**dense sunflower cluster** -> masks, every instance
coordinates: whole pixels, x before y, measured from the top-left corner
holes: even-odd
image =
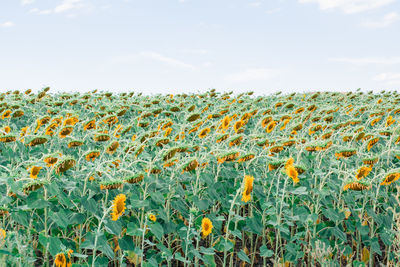
[[[3,196],[0,200],[0,261],[8,266],[50,263],[56,266],[68,266],[74,263],[85,265],[104,266],[111,262],[150,266],[196,264],[200,266],[242,266],[246,263],[258,266],[300,264],[328,266],[332,263],[347,265],[358,261],[373,266],[383,259],[386,265],[400,264],[395,249],[391,245],[398,230],[393,222],[400,209],[396,201],[400,171],[400,95],[396,92],[328,92],[281,94],[255,96],[250,92],[237,95],[210,90],[202,94],[156,95],[150,96],[134,93],[117,93],[92,91],[87,93],[49,93],[49,87],[34,94],[31,90],[0,93],[0,190]],[[323,254],[316,245],[318,239],[330,253]]]

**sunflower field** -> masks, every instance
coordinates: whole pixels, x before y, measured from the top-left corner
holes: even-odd
[[[136,93],[117,93],[93,91],[89,93],[49,93],[49,87],[36,93],[12,91],[0,94],[0,266],[155,266],[400,266],[400,259],[400,164],[400,95],[396,92],[326,92],[286,94],[281,93],[265,96],[254,96],[252,92],[240,94],[224,93],[213,90],[200,94],[158,95],[147,96]]]

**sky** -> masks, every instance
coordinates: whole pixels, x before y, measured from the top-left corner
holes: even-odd
[[[0,0],[0,91],[32,89],[36,91],[48,86],[54,91],[70,92],[99,90],[119,92],[138,91],[146,94],[203,92],[213,88],[222,91],[246,92],[253,91],[257,94],[270,94],[278,91],[289,92],[366,90],[397,90],[400,86],[400,0]]]

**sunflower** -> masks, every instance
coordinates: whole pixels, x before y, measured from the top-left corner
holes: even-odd
[[[239,130],[242,126],[243,128],[244,122],[241,120],[237,121],[234,125],[234,130],[237,134]]]
[[[389,116],[386,121],[385,127],[391,126],[395,121],[392,116]]]
[[[78,140],[73,140],[68,143],[68,148],[78,147],[84,144],[82,141]]]
[[[364,158],[363,160],[363,164],[371,165],[371,167],[378,162],[379,158],[375,157],[371,158]]]
[[[289,123],[290,119],[286,119],[283,121],[283,125],[280,127],[280,131],[281,131],[285,129],[287,124]]]
[[[165,130],[164,136],[166,137],[170,135],[172,131],[172,129],[173,128],[169,127]]]
[[[63,126],[72,126],[74,125],[79,121],[77,117],[72,117],[68,118],[64,121]]]
[[[0,228],[0,241],[4,241],[6,237],[6,231],[4,229]]]
[[[70,134],[72,133],[73,129],[73,127],[71,126],[66,126],[62,128],[59,134],[59,135],[60,138],[64,138]]]
[[[253,184],[254,178],[253,176],[245,175],[244,180],[244,189],[242,195],[242,201],[247,202],[251,199],[251,193],[253,189]]]
[[[201,225],[203,238],[207,237],[212,231],[213,225],[210,219],[208,218],[204,218],[202,219],[202,223]]]
[[[378,142],[380,138],[378,137],[376,137],[372,139],[368,142],[367,149],[369,152],[371,148]]]
[[[113,201],[113,210],[111,214],[113,222],[114,221],[116,221],[124,212],[126,208],[126,204],[125,203],[126,199],[126,195],[124,194],[120,194],[116,196]]]
[[[292,179],[295,184],[299,182],[298,173],[295,167],[293,166],[294,160],[295,159],[291,158],[286,162],[285,167],[285,171],[289,178],[290,177]]]
[[[112,142],[108,147],[107,146],[106,153],[111,155],[116,152],[116,151],[120,145],[118,141],[116,141]]]
[[[222,119],[221,129],[225,130],[228,129],[230,122],[231,122],[231,118],[229,116],[225,116],[223,120]]]
[[[30,176],[32,179],[36,179],[38,175],[40,170],[43,167],[37,166],[32,166],[30,169]]]
[[[362,180],[358,181],[351,181],[346,184],[343,188],[343,191],[345,191],[349,189],[355,191],[369,190],[372,187],[367,182],[363,182]]]
[[[262,127],[265,128],[268,124],[268,123],[272,121],[272,117],[267,117],[263,119],[261,123]]]
[[[98,157],[100,156],[100,151],[92,151],[88,152],[85,156],[86,160],[88,161],[92,160],[93,161]]]
[[[66,267],[66,258],[64,253],[58,253],[56,256],[54,263],[57,267]]]
[[[368,166],[363,166],[359,169],[358,170],[356,174],[356,179],[359,180],[365,177],[369,174],[372,169],[372,167],[371,166],[367,167]]]
[[[11,112],[11,110],[7,110],[5,111],[4,111],[1,117],[2,121],[3,120],[7,118],[10,118]]]
[[[4,132],[7,133],[8,133],[12,130],[11,129],[9,126],[5,126],[4,128]]]
[[[84,130],[95,129],[96,129],[96,124],[95,124],[96,122],[94,118],[93,120],[91,120],[84,125]]]
[[[252,159],[255,157],[255,154],[251,153],[250,154],[246,154],[246,155],[240,157],[237,162],[242,163],[240,162],[244,162]]]
[[[202,130],[200,132],[198,136],[200,137],[198,138],[203,138],[207,136],[210,132],[211,131],[209,127],[205,128]]]
[[[375,119],[371,122],[371,126],[373,126],[383,118],[379,117]]]
[[[150,214],[149,217],[150,220],[154,222],[156,221],[156,216],[154,214]]]
[[[269,122],[267,126],[266,131],[267,133],[271,133],[273,129],[274,129],[277,124],[277,122],[273,120],[274,121]]]
[[[400,177],[400,172],[395,172],[387,174],[384,180],[381,184],[382,185],[389,185],[394,182],[398,180]]]
[[[136,175],[125,178],[124,181],[128,183],[133,184],[141,182],[144,178],[144,174],[143,173],[140,173],[136,174]]]
[[[295,114],[297,114],[302,112],[306,109],[303,107],[298,108],[295,112]]]
[[[226,161],[233,161],[237,159],[238,156],[239,158],[240,153],[236,151],[231,151],[233,152],[230,152],[223,154],[219,156],[217,156],[217,160],[219,164],[222,163],[224,163]]]
[[[44,157],[44,162],[46,163],[48,167],[51,167],[57,163],[58,159],[57,157],[49,156],[45,158]]]

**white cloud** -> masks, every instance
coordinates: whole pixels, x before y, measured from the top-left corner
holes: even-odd
[[[374,9],[382,7],[392,3],[397,0],[297,0],[301,3],[317,3],[321,10],[338,9],[343,11],[344,13],[349,14],[357,13]]]
[[[376,81],[385,83],[387,85],[400,85],[400,73],[395,73],[390,72],[386,73],[382,73],[374,77],[375,82]]]
[[[261,81],[268,80],[278,75],[279,73],[278,71],[274,69],[264,68],[251,68],[237,73],[233,73],[225,76],[225,80],[229,82],[238,83],[256,81]]]
[[[84,4],[82,0],[62,0],[60,4],[59,4],[53,8],[49,9],[44,9],[32,8],[29,12],[29,13],[33,13],[41,15],[53,14],[71,12],[69,11],[81,9],[89,6]]]
[[[82,0],[63,0],[63,2],[54,8],[54,13],[61,13],[74,9],[79,9],[84,7],[83,3],[82,5]]]
[[[0,27],[3,28],[8,28],[16,25],[12,22],[10,21],[6,21],[8,22],[0,23]]]
[[[377,21],[367,21],[363,23],[362,22],[362,26],[369,28],[375,29],[376,28],[382,28],[387,27],[396,22],[400,20],[400,16],[395,12],[393,12],[386,14],[381,20]]]
[[[174,58],[168,57],[152,51],[145,51],[140,53],[141,56],[147,58],[165,63],[171,66],[184,68],[189,69],[194,69],[196,68],[192,65],[179,60]]]
[[[21,0],[21,5],[23,5],[23,6],[32,4],[35,0]]]
[[[342,62],[357,65],[391,65],[400,64],[400,57],[375,57],[355,58],[349,58],[343,57],[341,58],[330,58],[329,61]]]
[[[51,9],[47,9],[41,10],[37,8],[32,8],[34,9],[31,9],[30,8],[29,13],[33,13],[41,15],[45,15],[53,13],[53,10]]]
[[[257,2],[252,2],[248,4],[250,7],[258,7],[262,5],[263,4],[259,1],[255,1]]]

